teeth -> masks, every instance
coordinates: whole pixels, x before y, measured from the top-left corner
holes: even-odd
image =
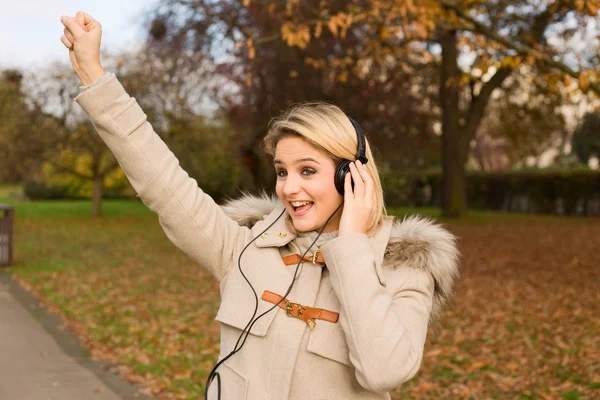
[[[292,206],[297,207],[299,207],[307,204],[311,204],[313,202],[307,201],[297,201],[295,202],[291,202]]]

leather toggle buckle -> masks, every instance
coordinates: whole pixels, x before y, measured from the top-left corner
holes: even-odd
[[[298,303],[287,301],[285,304],[286,315],[290,317],[294,317],[300,319],[306,309],[305,308],[305,307]]]
[[[314,330],[316,326],[316,322],[311,318],[302,318],[303,315],[307,308],[298,303],[287,301],[285,304],[285,310],[287,316],[296,318],[305,321],[308,325],[311,330]]]
[[[278,305],[281,308],[285,310],[287,316],[299,319],[307,323],[310,329],[314,330],[316,326],[316,319],[318,319],[333,323],[338,322],[339,314],[335,312],[322,309],[308,306],[304,306],[298,303],[293,302],[275,293],[265,290],[261,298],[270,303]]]
[[[312,263],[316,265],[317,264],[318,254],[319,253],[323,254],[322,253],[320,250],[316,250],[313,255],[312,258]]]

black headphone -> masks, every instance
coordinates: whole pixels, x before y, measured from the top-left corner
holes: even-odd
[[[204,399],[208,400],[208,390],[212,382],[216,379],[217,387],[217,396],[219,400],[221,399],[221,380],[220,375],[217,371],[218,367],[227,360],[240,351],[247,339],[253,325],[262,317],[271,311],[277,308],[290,292],[295,282],[298,270],[302,261],[317,241],[332,218],[342,206],[344,203],[343,201],[328,218],[316,237],[311,244],[305,251],[296,267],[292,281],[286,292],[281,298],[279,302],[258,316],[256,316],[258,309],[258,296],[252,285],[242,270],[241,265],[241,258],[246,249],[259,237],[277,222],[285,214],[285,208],[277,218],[268,226],[248,243],[241,252],[238,258],[238,267],[240,272],[250,287],[254,294],[255,300],[255,308],[252,316],[238,338],[233,350],[216,364],[208,375],[205,386]],[[351,118],[348,117],[356,131],[358,140],[356,159],[365,164],[369,161],[365,155],[366,149],[366,140],[363,132],[359,124]],[[342,195],[344,194],[344,183],[345,175],[350,172],[350,166],[351,160],[343,160],[335,171],[334,180],[337,191]],[[351,186],[354,187],[353,181]]]
[[[354,161],[351,160],[342,160],[335,172],[334,176],[334,180],[335,186],[339,194],[344,195],[344,183],[346,174],[350,172],[350,163]],[[357,136],[358,142],[357,147],[356,160],[360,160],[365,165],[368,161],[368,160],[365,154],[366,150],[366,141],[365,136],[359,124],[352,118],[348,117],[355,129]],[[354,183],[352,179],[352,188],[354,188]]]

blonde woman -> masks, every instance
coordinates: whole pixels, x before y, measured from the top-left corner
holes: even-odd
[[[219,207],[180,166],[177,159],[153,129],[137,102],[127,94],[114,74],[105,73],[100,62],[101,24],[81,11],[74,18],[62,17],[65,28],[62,41],[68,49],[73,68],[84,86],[76,100],[89,115],[102,139],[108,145],[144,203],[159,216],[159,221],[170,240],[211,273],[220,284],[221,302],[216,319],[221,322],[220,360],[208,378],[206,398],[227,400],[390,399],[389,392],[413,377],[420,368],[428,326],[451,296],[453,282],[458,276],[458,255],[453,235],[424,219],[411,218],[400,221],[386,215],[377,167],[366,138],[358,126],[336,106],[324,103],[299,104],[272,121],[265,139],[265,149],[273,157],[277,197],[244,197]]]

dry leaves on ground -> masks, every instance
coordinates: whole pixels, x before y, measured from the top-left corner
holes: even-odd
[[[443,323],[430,333],[421,368],[417,376],[393,393],[393,399],[556,399],[590,399],[598,397],[600,386],[599,325],[600,305],[600,221],[596,219],[549,219],[523,217],[517,221],[480,223],[458,222],[449,224],[447,228],[459,237],[462,256],[462,281],[457,285],[455,302],[444,315]],[[213,320],[218,306],[218,286],[209,275],[168,243],[153,220],[141,218],[73,223],[51,238],[44,237],[44,221],[28,221],[19,226],[23,239],[35,242],[28,250],[50,263],[49,255],[62,254],[75,264],[47,271],[24,270],[18,273],[23,282],[42,297],[54,311],[63,315],[68,325],[93,351],[94,356],[112,361],[134,382],[143,383],[149,392],[165,399],[201,398],[204,380],[218,355],[219,325]],[[27,232],[33,232],[40,236],[27,238]]]

